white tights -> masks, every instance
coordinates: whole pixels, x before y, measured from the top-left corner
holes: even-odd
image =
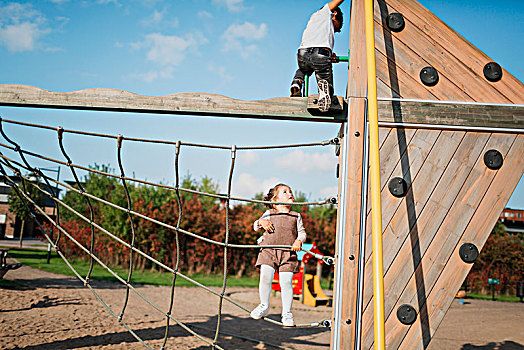
[[[279,281],[281,289],[282,307],[282,315],[286,314],[291,312],[291,310],[293,299],[293,291],[292,284],[293,272],[279,272]],[[259,293],[260,299],[260,303],[265,305],[265,306],[269,307],[269,302],[270,296],[273,277],[274,277],[275,269],[268,265],[261,265],[260,274]]]

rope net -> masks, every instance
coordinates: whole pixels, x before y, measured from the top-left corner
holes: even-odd
[[[135,138],[125,138],[121,135],[108,135],[9,120],[0,118],[0,132],[9,145],[0,143],[0,147],[15,152],[21,161],[9,157],[0,152],[0,172],[24,205],[50,245],[83,284],[89,288],[99,302],[142,344],[147,348],[152,349],[125,321],[125,313],[131,291],[161,314],[165,319],[165,331],[161,349],[165,349],[169,336],[169,327],[172,322],[209,345],[214,349],[222,349],[218,343],[218,339],[221,333],[221,319],[224,300],[249,314],[251,310],[233,299],[226,294],[228,275],[228,249],[261,249],[259,244],[231,244],[230,210],[230,204],[232,200],[260,204],[279,203],[231,196],[232,180],[238,151],[335,145],[339,144],[338,138],[320,142],[285,145],[232,147]],[[224,196],[181,187],[179,163],[182,147],[214,148],[229,151],[231,156],[227,185],[227,192]],[[158,143],[175,147],[174,158],[175,180],[174,186],[151,182],[126,176],[122,162],[122,150],[124,141]],[[175,285],[177,278],[181,278],[202,289],[218,297],[217,320],[213,338],[204,337],[174,316]],[[222,286],[218,292],[200,283],[180,272],[181,258],[180,235],[186,235],[202,242],[219,246],[223,251],[223,275]],[[181,197],[181,192],[218,199],[224,202],[225,229],[223,241],[215,240],[181,228],[182,219],[184,215]],[[69,133],[98,138],[108,138],[116,140],[116,153],[120,176],[73,163],[64,146],[64,135]],[[178,210],[177,224],[173,225],[151,217],[134,210],[127,182],[136,183],[174,191]],[[171,284],[169,305],[166,311],[140,292],[132,285],[133,270],[137,255],[173,275]],[[137,218],[175,232],[176,258],[171,267],[137,248],[136,239],[137,228],[136,223]],[[56,132],[59,147],[66,161],[55,159],[22,149],[18,144],[7,136],[2,123],[9,123],[26,127],[43,129]],[[126,206],[122,206],[87,192],[80,181],[77,170],[81,170],[119,180],[124,190]],[[112,309],[102,298],[89,282],[95,262],[103,268],[125,287],[122,306],[119,311]],[[125,279],[112,270],[95,252],[95,243],[98,237],[97,232],[120,244],[127,249],[129,262]],[[93,206],[93,201],[126,213],[130,228],[131,235],[129,242],[99,224]],[[90,236],[88,247],[79,242],[60,222],[60,209],[68,211],[89,225]],[[75,181],[76,187],[48,176],[39,168],[31,165],[26,156],[68,167]],[[61,250],[59,244],[64,238],[69,240],[89,257],[89,270],[85,276],[80,274]],[[86,203],[89,215],[84,215],[59,197],[59,186],[80,195]],[[33,186],[54,202],[56,214],[53,219],[28,193],[28,186]],[[300,206],[336,204],[336,197],[331,197],[324,200],[313,202],[294,202]],[[304,324],[297,324],[296,327],[330,327],[330,320],[320,320]],[[302,249],[305,252],[329,265],[334,264],[334,258]],[[36,175],[45,182],[44,188],[22,174],[22,170]],[[292,249],[289,245],[271,245],[264,248]],[[264,317],[265,321],[282,326],[281,322]],[[8,174],[8,170],[20,179],[20,184]],[[37,217],[37,213],[49,223],[47,227]],[[228,333],[228,335],[259,342],[253,339]]]

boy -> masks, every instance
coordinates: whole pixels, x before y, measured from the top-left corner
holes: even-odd
[[[343,15],[339,5],[345,0],[332,0],[319,10],[312,15],[303,34],[301,44],[298,50],[297,59],[299,67],[295,74],[291,87],[291,97],[302,97],[301,93],[305,75],[310,75],[315,71],[319,92],[319,100],[318,104],[320,112],[327,112],[331,105],[331,99],[334,93],[333,84],[332,62],[334,58],[332,51],[334,43],[334,32],[340,32],[343,22]]]

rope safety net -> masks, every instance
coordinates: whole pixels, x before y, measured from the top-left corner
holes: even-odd
[[[99,302],[142,344],[147,348],[152,349],[126,322],[124,316],[131,291],[165,317],[165,331],[161,348],[165,349],[169,335],[171,321],[215,349],[222,349],[218,343],[220,333],[223,302],[227,301],[245,312],[250,313],[250,309],[236,301],[226,294],[228,275],[228,249],[261,249],[259,245],[230,243],[231,232],[230,223],[230,204],[232,200],[260,204],[270,203],[265,201],[231,196],[232,180],[238,151],[249,150],[274,149],[336,145],[340,143],[337,137],[323,142],[266,146],[231,147],[214,145],[134,138],[125,138],[121,135],[113,135],[94,133],[4,119],[0,117],[0,133],[9,144],[0,143],[0,147],[15,152],[21,161],[8,157],[0,150],[0,172],[23,203],[51,246],[76,276],[94,295]],[[231,156],[227,185],[227,194],[223,195],[198,191],[180,186],[180,176],[179,161],[181,152],[184,147],[210,148],[229,151]],[[125,141],[164,144],[174,147],[175,186],[171,186],[126,176],[122,162],[122,149]],[[175,285],[177,278],[181,278],[218,297],[217,320],[213,338],[204,337],[174,316]],[[223,248],[223,280],[220,292],[215,291],[180,272],[180,234],[186,235],[207,243],[216,245]],[[180,192],[224,200],[225,226],[224,241],[218,241],[181,228],[183,209]],[[120,175],[74,164],[64,146],[64,138],[67,133],[100,138],[108,138],[116,140],[116,154]],[[176,226],[150,217],[134,210],[128,187],[129,182],[162,188],[175,192],[178,214]],[[144,295],[131,283],[135,261],[138,255],[173,275],[170,291],[170,298],[167,310],[163,309]],[[175,232],[176,258],[173,266],[163,263],[154,257],[138,249],[136,242],[136,220],[139,218]],[[3,127],[3,122],[25,127],[43,129],[57,133],[59,148],[66,161],[51,158],[22,149],[16,142],[9,138]],[[80,170],[117,179],[121,182],[125,195],[126,207],[86,192],[76,170]],[[129,263],[126,280],[116,273],[94,253],[97,236],[95,229],[129,250]],[[95,262],[109,272],[114,278],[125,286],[125,292],[121,309],[117,312],[108,305],[90,283],[90,279]],[[127,214],[131,232],[131,240],[126,241],[97,223],[92,201],[109,206]],[[83,245],[60,224],[60,208],[68,211],[87,223],[90,229],[89,248]],[[63,236],[68,239],[89,257],[89,269],[84,277],[74,268],[70,261],[60,249],[59,244]],[[76,187],[45,175],[40,168],[31,166],[27,156],[55,164],[68,167],[75,181]],[[73,191],[83,197],[89,212],[88,217],[59,198],[59,186],[69,191]],[[54,220],[28,193],[28,186],[33,186],[55,202],[56,214]],[[336,197],[331,197],[321,201],[293,203],[300,206],[336,204]],[[320,320],[311,323],[297,324],[297,327],[330,327],[330,320]],[[22,169],[35,175],[44,180],[44,188],[30,181],[28,177],[22,174]],[[334,264],[334,258],[301,249],[329,265]],[[50,230],[37,218],[38,213],[50,223]],[[283,325],[279,322],[264,316],[265,321],[278,325]],[[21,180],[19,184],[9,175],[7,169]],[[290,249],[292,246],[280,245],[267,246],[268,247]],[[249,340],[253,339],[232,334],[227,334]],[[53,235],[55,228],[57,233]]]

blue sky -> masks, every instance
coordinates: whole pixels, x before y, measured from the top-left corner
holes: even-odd
[[[323,5],[323,1],[176,0],[100,0],[84,1],[62,0],[0,1],[0,83],[30,85],[53,91],[69,91],[98,87],[122,89],[140,94],[157,96],[183,92],[209,92],[242,99],[262,99],[289,95],[289,83],[296,68],[296,52],[302,32],[311,13]],[[0,113],[4,118],[127,136],[226,145],[266,145],[327,140],[337,135],[338,125],[332,124],[306,123],[207,117],[161,116],[157,115],[22,109],[2,107]],[[524,40],[524,1],[448,1],[426,0],[422,3],[518,78],[524,80],[523,54]],[[335,176],[336,159],[332,147],[278,151],[241,152],[235,170],[233,194],[250,197],[281,180],[315,199],[335,194],[337,183]],[[173,148],[168,146],[135,144],[125,141],[123,151],[126,174],[154,181],[173,182]],[[211,176],[225,190],[230,158],[229,152],[197,149],[183,149],[180,165],[183,173],[190,173],[197,179],[205,175]],[[105,164],[116,167],[116,149],[113,141],[66,135],[65,145],[74,162],[82,165]],[[6,124],[5,131],[26,149],[63,160],[54,133]],[[336,35],[335,51],[340,55],[347,55],[350,1],[346,1],[342,7],[346,17],[342,33]],[[335,91],[342,96],[346,87],[347,63],[335,66]],[[508,206],[524,209],[524,184],[522,180]],[[61,169],[63,179],[73,178],[66,169]],[[35,165],[44,167],[52,165],[33,160]]]

